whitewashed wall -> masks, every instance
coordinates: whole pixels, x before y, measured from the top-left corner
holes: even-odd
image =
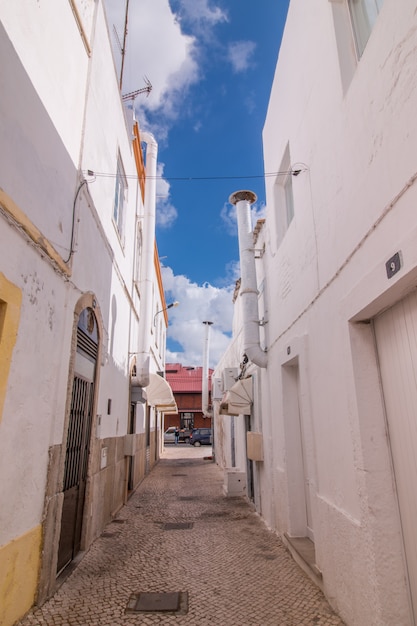
[[[414,0],[404,0],[399,11],[396,0],[386,0],[360,61],[356,57],[346,2],[291,0],[263,134],[265,172],[282,172],[285,153],[289,148],[291,168],[302,171],[293,179],[294,217],[283,237],[279,235],[282,208],[277,187],[283,178],[266,177],[267,219],[260,238],[266,244],[263,267],[265,273],[267,369],[257,371],[260,411],[265,459],[258,467],[255,503],[268,524],[281,535],[307,536],[303,519],[301,491],[308,491],[317,566],[322,573],[323,591],[347,624],[383,626],[413,624],[408,595],[400,525],[372,329],[370,319],[405,296],[417,283],[416,161],[413,156],[417,138],[416,106],[417,94],[415,34],[417,22]],[[385,263],[398,250],[402,252],[403,266],[397,275],[388,280]],[[223,367],[237,366],[240,356],[232,346],[216,369],[216,377]],[[300,436],[294,424],[301,419],[306,484],[302,483],[300,464]],[[227,432],[224,445],[216,450],[216,461],[227,465]],[[236,311],[234,341],[238,341],[240,317]],[[222,415],[214,423],[221,428]],[[263,275],[258,267],[258,285]]]
[[[94,431],[92,441],[92,487],[87,496],[91,500],[104,494],[110,504],[91,508],[93,512],[83,544],[88,545],[124,500],[124,461],[120,439],[126,434],[129,411],[129,350],[137,341],[140,300],[134,293],[133,279],[137,216],[144,213],[136,177],[136,167],[132,151],[132,130],[122,107],[102,3],[74,0],[81,14],[83,39],[69,0],[51,2],[14,3],[0,1],[0,39],[2,96],[0,100],[0,186],[8,204],[21,210],[20,223],[38,229],[42,240],[55,248],[56,257],[66,261],[70,255],[72,215],[75,207],[74,251],[70,261],[71,275],[64,277],[40,250],[1,214],[0,219],[0,273],[22,293],[19,327],[7,382],[7,391],[0,427],[0,550],[19,549],[21,536],[32,532],[33,572],[14,570],[16,590],[26,575],[27,598],[35,598],[37,590],[30,587],[39,577],[40,529],[45,515],[47,480],[59,482],[59,466],[51,472],[51,458],[59,465],[59,447],[64,440],[75,306],[84,293],[93,294],[102,328],[97,411],[102,423]],[[127,178],[124,237],[121,241],[112,219],[117,161],[120,152]],[[111,472],[97,472],[97,458],[103,441],[113,440],[115,451],[114,481]],[[153,363],[156,371],[163,368],[165,334]],[[16,610],[27,611],[26,598],[16,599]],[[137,433],[143,432],[144,419],[137,419]],[[76,192],[83,178],[88,180],[75,200]],[[110,415],[107,410],[109,398],[112,402]],[[14,621],[12,608],[7,619]],[[0,577],[9,573],[1,568]]]
[[[317,2],[291,2],[263,134],[266,172],[279,171],[288,144],[292,167],[303,171],[292,179],[295,216],[279,246],[276,235],[277,216],[281,208],[277,202],[276,181],[266,178],[268,244],[265,259],[270,316],[267,330],[270,407],[282,407],[271,421],[275,440],[286,442],[274,449],[274,476],[277,530],[297,534],[292,463],[291,426],[288,422],[288,382],[285,377],[292,357],[298,358],[301,417],[305,449],[304,460],[308,476],[317,564],[322,572],[325,592],[348,623],[369,624],[411,623],[405,587],[398,516],[381,406],[366,418],[372,421],[377,449],[368,449],[359,412],[353,359],[361,361],[369,347],[367,339],[356,349],[352,337],[360,331],[348,321],[376,299],[374,315],[399,297],[399,293],[411,284],[417,260],[414,250],[408,256],[404,275],[388,283],[384,264],[397,250],[402,249],[417,226],[412,207],[416,191],[411,186],[406,202],[395,199],[417,170],[411,155],[416,142],[417,125],[412,114],[417,98],[416,81],[412,73],[416,60],[413,42],[416,19],[414,2],[403,2],[399,16],[397,2],[386,0],[361,60],[345,68],[353,50],[353,42],[343,51],[343,44],[349,40],[349,32],[343,32],[340,11],[346,11],[345,3]],[[372,482],[363,479],[366,466],[375,471]],[[380,506],[379,516],[374,512],[377,501]],[[391,286],[402,279],[402,288]],[[389,560],[390,568],[381,567]]]

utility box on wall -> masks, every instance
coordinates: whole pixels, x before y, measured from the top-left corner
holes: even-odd
[[[263,450],[263,440],[262,433],[256,432],[247,432],[247,458],[254,461],[264,461]]]
[[[221,400],[223,396],[223,390],[222,379],[220,378],[214,378],[213,376],[212,381],[212,399],[215,400]]]
[[[127,456],[135,456],[136,449],[136,438],[134,434],[126,434],[124,437],[124,455]]]
[[[236,471],[232,469],[226,469],[224,479],[224,491],[225,495],[230,497],[237,496],[242,496],[246,495],[246,474],[240,471]]]
[[[223,392],[224,391],[228,391],[235,383],[238,377],[238,369],[236,368],[225,368],[222,373]]]

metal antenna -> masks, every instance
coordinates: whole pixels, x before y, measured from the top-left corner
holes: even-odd
[[[126,44],[128,29],[128,19],[129,1],[131,0],[126,0],[125,23],[124,28],[123,45],[121,50],[122,58],[120,77],[120,90],[122,89],[123,75],[124,69],[124,65],[126,49]]]
[[[145,76],[144,78],[145,84],[146,86],[137,90],[134,91],[126,94],[122,96],[122,100],[125,101],[130,100],[134,100],[138,94],[146,93],[148,97],[149,95],[152,90],[152,85],[149,79]]]

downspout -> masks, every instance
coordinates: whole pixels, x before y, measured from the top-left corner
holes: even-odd
[[[258,293],[256,275],[252,224],[250,206],[258,199],[252,191],[237,191],[230,196],[229,202],[236,206],[241,277],[240,294],[242,306],[243,330],[243,351],[250,361],[262,368],[267,367],[267,353],[260,347]]]
[[[208,391],[208,384],[209,362],[209,345],[210,327],[213,323],[209,321],[204,321],[203,323],[205,326],[205,333],[203,355],[202,383],[202,411],[204,417],[212,417],[212,411],[209,410]]]
[[[151,133],[143,132],[140,139],[146,143],[146,153],[144,207],[144,223],[142,257],[141,277],[141,314],[136,367],[137,383],[142,387],[148,386],[150,381],[150,354],[152,322],[154,259],[156,208],[156,181],[158,144]]]

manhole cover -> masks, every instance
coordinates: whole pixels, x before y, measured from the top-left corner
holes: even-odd
[[[188,612],[188,592],[139,592],[131,595],[126,608],[126,613],[145,612],[153,612],[176,613],[184,614]]]
[[[163,526],[163,530],[185,530],[192,529],[195,523],[191,522],[173,522],[171,523],[164,523]]]

